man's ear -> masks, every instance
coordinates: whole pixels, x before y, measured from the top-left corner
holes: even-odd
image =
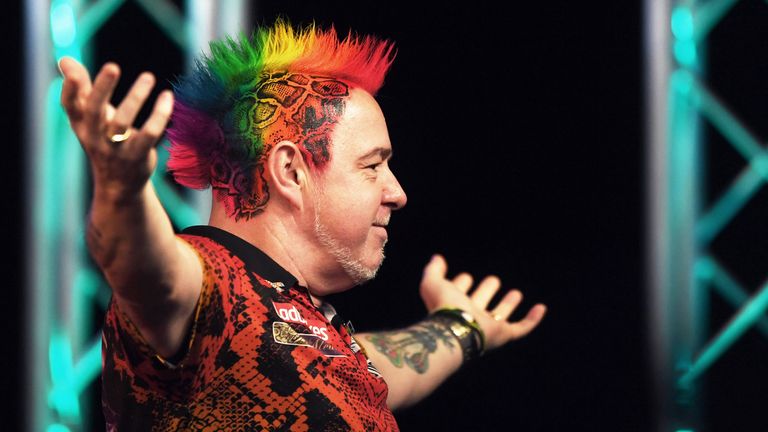
[[[277,193],[292,205],[299,208],[303,208],[303,190],[306,189],[309,175],[308,167],[297,145],[290,141],[281,141],[273,146],[267,158],[266,165],[269,185],[271,193]]]

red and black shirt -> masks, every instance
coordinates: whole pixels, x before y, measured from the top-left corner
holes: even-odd
[[[163,359],[149,347],[137,329],[112,301],[107,312],[103,334],[103,407],[108,430],[174,431],[179,430],[204,431],[398,431],[395,419],[386,404],[387,387],[330,305],[315,307],[306,288],[299,286],[296,279],[257,248],[228,232],[208,226],[187,228],[180,236],[198,251],[204,268],[204,282],[187,345],[176,359]]]

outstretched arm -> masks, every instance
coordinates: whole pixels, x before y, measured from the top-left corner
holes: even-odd
[[[173,228],[153,188],[150,178],[158,160],[155,145],[163,133],[172,110],[173,98],[171,91],[163,91],[155,102],[153,110],[141,129],[132,128],[135,117],[146,101],[155,83],[154,75],[146,72],[140,75],[117,108],[109,103],[121,71],[115,63],[105,64],[92,83],[86,69],[73,59],[64,57],[59,65],[64,78],[61,99],[73,129],[88,157],[93,179],[93,195],[86,234],[89,251],[109,282],[119,307],[137,326],[149,343],[160,355],[173,355],[181,344],[202,284],[202,269],[196,254],[188,244],[176,238]]]
[[[393,409],[412,405],[425,397],[460,367],[465,358],[459,340],[439,314],[430,316],[417,324],[401,330],[360,334],[356,338],[365,349],[371,360],[384,377],[389,387],[388,405]],[[446,308],[457,308],[467,312],[475,319],[485,337],[485,350],[494,349],[528,334],[540,323],[547,309],[543,304],[536,304],[522,320],[514,322],[507,321],[522,299],[522,294],[516,290],[509,291],[493,309],[489,309],[489,303],[500,288],[500,280],[494,276],[485,277],[470,294],[473,282],[470,274],[462,273],[450,280],[446,278],[447,264],[442,256],[437,255],[426,265],[420,288],[420,293],[430,314]]]

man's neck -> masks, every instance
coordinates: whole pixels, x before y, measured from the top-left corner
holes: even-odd
[[[237,221],[214,209],[211,214],[209,225],[224,230],[241,238],[266,254],[279,265],[295,277],[299,284],[308,288],[311,296],[316,305],[321,304],[324,295],[345,290],[349,283],[342,273],[341,277],[329,278],[328,274],[334,274],[328,270],[338,265],[334,260],[329,259],[328,254],[321,250],[317,244],[312,242],[308,239],[309,235],[301,231],[297,223],[288,215],[276,215],[266,211],[251,219]]]

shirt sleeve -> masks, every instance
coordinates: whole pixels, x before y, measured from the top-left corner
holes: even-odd
[[[185,341],[177,354],[167,359],[160,355],[148,344],[138,328],[120,308],[114,298],[110,302],[106,315],[102,337],[104,366],[126,381],[125,383],[134,389],[146,386],[148,391],[156,391],[166,387],[168,393],[180,394],[192,384],[198,366],[206,352],[200,348],[201,335],[211,332],[212,317],[222,312],[221,304],[222,296],[217,294],[217,281],[227,269],[215,268],[215,248],[209,246],[205,239],[192,236],[178,235],[183,240],[190,244],[198,254],[203,270],[203,282],[191,322],[187,331]]]

